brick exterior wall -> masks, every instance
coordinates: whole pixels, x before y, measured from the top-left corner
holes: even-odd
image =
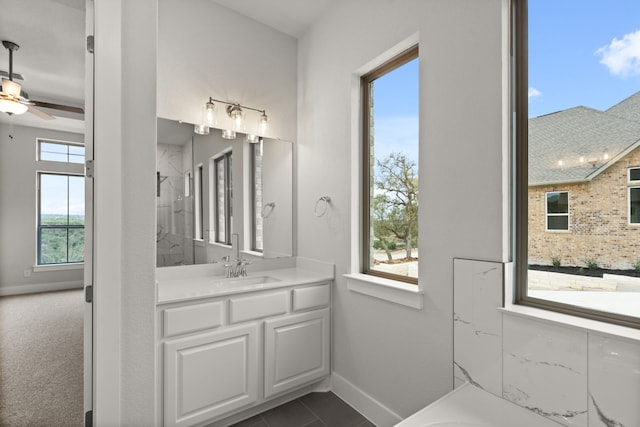
[[[528,225],[529,229],[528,256],[530,264],[551,265],[554,257],[560,258],[562,266],[586,266],[588,260],[594,260],[601,268],[624,269],[633,269],[635,264],[640,260],[640,225],[628,225],[628,188],[639,184],[628,184],[628,167],[640,167],[640,149],[636,149],[590,182],[575,184],[560,184],[529,187],[529,210]],[[567,191],[569,195],[569,231],[545,231],[546,199],[545,193],[553,191]]]

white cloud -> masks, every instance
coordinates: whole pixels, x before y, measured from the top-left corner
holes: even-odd
[[[531,100],[534,98],[536,98],[542,95],[542,93],[537,89],[533,87],[529,87],[528,92],[528,99]]]
[[[595,54],[601,56],[600,63],[606,66],[613,75],[624,77],[635,75],[640,75],[640,29],[638,31],[624,35],[622,39],[614,38],[609,45],[604,46],[596,50]]]

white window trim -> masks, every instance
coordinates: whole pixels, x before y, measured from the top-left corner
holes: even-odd
[[[637,227],[640,226],[640,222],[631,222],[631,190],[634,189],[640,189],[640,185],[635,185],[637,186],[629,186],[627,192],[627,213],[628,225],[633,227]],[[634,181],[639,183],[640,183],[640,181]]]
[[[635,166],[637,167],[629,167],[627,170],[627,182],[632,184],[636,184],[640,183],[640,180],[632,180],[631,177],[631,171],[634,170],[640,170],[640,166]]]
[[[545,192],[545,231],[553,233],[566,233],[570,232],[571,221],[570,214],[570,196],[569,191],[552,191],[548,192]],[[567,193],[567,213],[548,213],[548,195],[553,193]],[[567,229],[549,229],[548,220],[550,216],[556,216],[558,217],[563,216],[567,216]]]
[[[78,263],[52,264],[33,265],[33,272],[48,272],[55,271],[76,270],[80,270],[84,269],[84,262],[80,262]]]
[[[361,218],[360,193],[362,185],[361,178],[361,161],[362,139],[361,112],[362,108],[361,95],[361,77],[419,42],[419,33],[415,33],[378,57],[353,72],[351,79],[351,101],[350,105],[351,115],[351,165],[350,190],[352,195],[350,208],[351,216],[350,256],[351,264],[350,269],[351,273],[343,275],[347,282],[347,286],[350,291],[366,295],[386,301],[417,309],[423,309],[424,291],[419,281],[418,285],[403,282],[371,275],[360,273],[360,249],[361,245],[360,236],[362,228],[360,222]]]
[[[84,268],[84,261],[72,263],[50,264],[38,264],[39,258],[38,254],[40,250],[39,245],[39,236],[38,238],[40,224],[39,224],[40,202],[40,176],[44,174],[49,175],[56,175],[69,176],[84,177],[84,164],[57,162],[51,162],[45,161],[45,163],[54,163],[62,166],[56,170],[56,168],[51,168],[54,170],[36,170],[36,191],[37,207],[35,227],[36,232],[35,259],[34,272],[52,271],[61,270],[72,270],[77,268],[73,266],[81,266],[79,268]],[[67,171],[67,169],[72,169],[72,171]],[[66,266],[72,266],[67,269]],[[83,224],[83,228],[87,224]]]
[[[350,291],[370,296],[405,306],[420,310],[423,308],[423,292],[417,285],[394,280],[361,273],[355,274],[346,274],[342,275],[347,279],[347,286]]]
[[[36,146],[36,160],[39,162],[43,162],[62,163],[79,164],[84,166],[85,161],[80,163],[70,162],[62,162],[50,160],[41,160],[41,143],[49,143],[62,145],[82,147],[86,147],[85,146],[84,142],[68,141],[60,140],[45,138],[36,138],[37,143]],[[84,158],[86,159],[86,152]]]

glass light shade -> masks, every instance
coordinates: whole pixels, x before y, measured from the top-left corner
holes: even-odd
[[[259,118],[259,133],[264,134],[268,128],[268,117],[264,111]]]
[[[211,127],[212,127],[216,124],[215,105],[213,102],[209,101],[205,105],[203,113],[203,122],[206,126]]]
[[[201,135],[208,135],[209,133],[209,127],[208,127],[204,125],[200,125],[196,124],[195,126],[194,124],[194,133]]]
[[[11,80],[2,78],[2,92],[10,97],[18,99],[20,97],[21,89],[21,85]]]
[[[222,130],[222,138],[227,139],[235,139],[236,137],[236,132],[232,130],[231,130],[226,129]]]
[[[246,140],[249,144],[250,143],[254,144],[259,142],[259,136],[254,134],[249,134],[246,136]]]
[[[4,99],[0,99],[0,111],[6,113],[18,115],[25,113],[28,109],[28,106],[20,103],[16,101]]]

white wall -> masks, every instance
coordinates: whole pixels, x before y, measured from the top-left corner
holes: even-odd
[[[84,135],[80,134],[6,124],[0,122],[0,232],[2,236],[0,240],[0,295],[34,292],[82,287],[83,272],[82,268],[73,270],[34,272],[33,267],[36,263],[37,228],[37,205],[36,170],[46,170],[45,165],[36,162],[37,138],[45,138],[73,142],[84,142]],[[24,277],[24,271],[29,271],[30,277]]]
[[[388,408],[392,414],[405,417],[449,391],[453,386],[452,363],[453,352],[452,263],[453,257],[468,257],[502,261],[506,253],[504,229],[507,222],[507,200],[503,198],[503,151],[508,138],[505,113],[506,59],[504,45],[507,2],[502,0],[422,0],[388,1],[354,0],[337,3],[299,42],[298,133],[298,255],[336,263],[337,276],[334,297],[334,326],[333,371],[357,389]],[[417,33],[420,45],[420,255],[420,285],[424,290],[424,309],[416,310],[348,291],[342,274],[350,271],[352,247],[351,237],[351,200],[359,197],[348,189],[353,162],[351,148],[358,140],[359,124],[351,109],[358,82],[357,74],[390,49]],[[333,204],[323,218],[313,216],[314,203],[322,195],[330,196]]]
[[[234,12],[207,0],[159,0],[158,71],[158,116],[190,123],[200,123],[202,119],[202,109],[209,97],[266,110],[269,117],[269,129],[265,136],[293,141],[296,135],[296,39]],[[217,105],[220,127],[229,122],[223,105]],[[245,111],[250,120],[245,131],[250,134],[253,126],[257,125],[257,115],[249,111]]]

